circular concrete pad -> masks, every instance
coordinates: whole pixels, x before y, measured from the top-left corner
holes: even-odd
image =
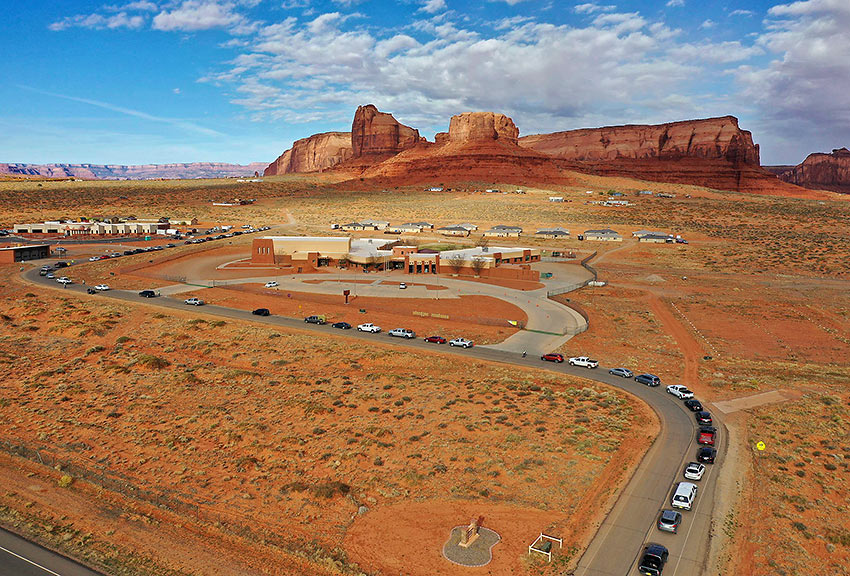
[[[459,547],[462,532],[467,529],[466,525],[453,528],[449,539],[443,547],[443,554],[445,558],[456,564],[469,567],[478,567],[486,565],[492,560],[491,548],[501,540],[499,534],[492,530],[480,526],[478,539],[468,548]]]

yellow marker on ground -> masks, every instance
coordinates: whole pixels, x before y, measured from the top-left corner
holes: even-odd
[[[765,443],[763,441],[759,441],[758,443],[757,441],[756,448],[760,451],[764,451],[766,447]]]

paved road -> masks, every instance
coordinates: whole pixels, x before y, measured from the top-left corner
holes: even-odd
[[[90,570],[73,561],[41,547],[0,528],[0,576],[100,576],[100,574]]]
[[[695,458],[697,447],[695,439],[697,427],[694,418],[681,401],[666,393],[664,386],[649,388],[634,381],[610,375],[604,366],[592,371],[563,364],[542,363],[538,356],[523,358],[520,354],[482,346],[471,349],[461,349],[427,343],[420,339],[407,340],[349,330],[337,330],[330,327],[305,324],[303,320],[276,316],[262,317],[252,316],[250,312],[210,305],[191,311],[227,318],[252,321],[265,324],[379,342],[558,372],[602,382],[623,389],[647,402],[656,412],[661,422],[661,431],[611,512],[603,522],[592,542],[579,561],[575,576],[595,576],[637,574],[636,568],[644,543],[655,542],[665,545],[671,553],[664,576],[690,576],[700,574],[706,567],[715,487],[725,449],[726,434],[714,411],[715,425],[720,429],[718,464],[707,466],[706,474],[699,483],[699,491],[694,509],[683,513],[684,519],[678,535],[663,533],[654,528],[660,509],[668,508],[675,484],[684,480],[682,473],[685,464]],[[115,299],[186,311],[187,307],[180,300],[164,297],[141,299],[136,292],[115,290],[90,297]],[[24,275],[31,281],[55,288],[56,283],[39,276],[34,268]],[[72,285],[68,290],[83,292],[85,287]]]

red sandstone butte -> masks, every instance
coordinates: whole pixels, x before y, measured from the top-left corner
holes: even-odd
[[[846,147],[833,150],[831,154],[821,153],[810,154],[802,163],[781,174],[779,178],[786,182],[812,189],[820,189],[846,193],[850,193],[850,151]]]
[[[347,132],[328,132],[313,135],[296,141],[291,148],[287,150],[264,170],[264,176],[268,176],[292,173],[315,172],[330,169],[352,157],[351,140],[351,134]]]
[[[358,106],[352,123],[350,144],[355,158],[368,155],[393,155],[416,145],[421,139],[418,130],[411,128],[400,123],[390,114],[378,111],[375,105]]]

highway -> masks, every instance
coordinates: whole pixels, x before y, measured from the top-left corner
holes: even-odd
[[[88,297],[106,298],[238,320],[244,320],[275,326],[431,351],[567,374],[615,386],[643,400],[656,412],[661,424],[661,431],[579,561],[575,576],[595,576],[637,574],[637,565],[645,543],[654,542],[666,546],[671,554],[664,570],[665,576],[695,576],[706,569],[716,480],[725,454],[726,430],[713,411],[718,434],[718,464],[708,465],[704,477],[698,483],[698,493],[693,510],[682,511],[683,521],[677,535],[659,531],[654,525],[662,508],[669,508],[676,482],[685,481],[682,472],[687,463],[696,459],[696,419],[680,400],[667,393],[664,386],[650,388],[632,380],[610,375],[604,366],[593,370],[541,361],[538,356],[522,358],[521,354],[481,346],[465,349],[427,343],[420,338],[411,340],[349,330],[334,329],[329,325],[305,324],[303,320],[277,316],[259,317],[246,311],[211,305],[189,309],[181,300],[162,297],[146,299],[131,291],[111,290]],[[26,280],[57,289],[84,293],[87,287],[74,284],[62,289],[53,281],[39,276],[36,268],[25,273]],[[652,367],[640,367],[641,371],[652,372]]]
[[[102,576],[98,573],[90,570],[75,562],[30,542],[0,528],[0,576]]]

